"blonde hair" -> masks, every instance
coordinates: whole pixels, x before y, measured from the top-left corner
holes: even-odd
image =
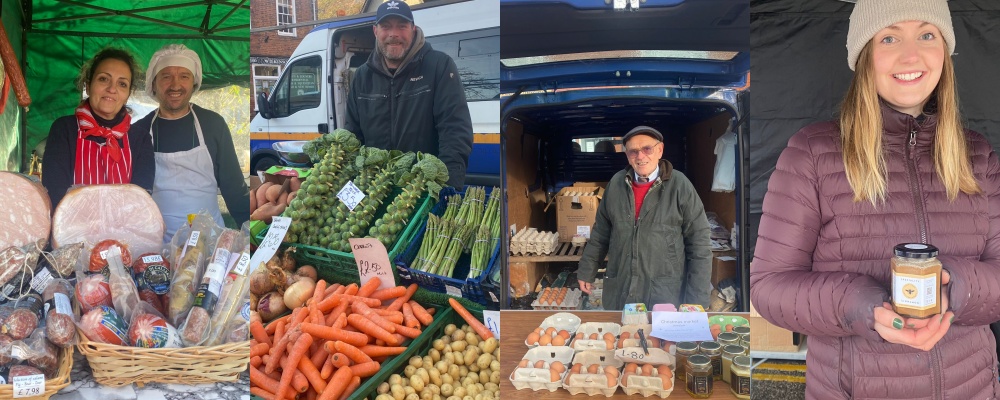
[[[845,172],[854,194],[854,201],[869,201],[874,205],[885,201],[887,187],[886,178],[886,165],[882,150],[882,139],[883,125],[879,98],[874,81],[872,40],[861,51],[850,87],[841,106],[840,125]],[[960,117],[953,64],[950,56],[945,56],[941,77],[932,95],[937,104],[937,123],[934,145],[934,156],[935,170],[942,181],[950,201],[955,201],[959,191],[968,194],[975,194],[981,191],[978,183],[973,175],[965,133]]]

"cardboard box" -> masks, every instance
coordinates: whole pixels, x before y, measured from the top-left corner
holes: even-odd
[[[794,352],[799,351],[800,335],[786,329],[775,326],[760,316],[751,303],[750,308],[750,314],[748,318],[751,330],[751,337],[750,350],[755,351]]]
[[[719,252],[713,252],[712,266],[711,281],[714,286],[718,287],[719,282],[736,276],[737,266],[736,254],[735,251],[721,251]]]
[[[556,205],[557,227],[560,242],[570,242],[575,235],[580,234],[589,237],[596,218],[597,207],[604,194],[604,188],[597,186],[579,186],[575,183],[574,186],[565,187],[557,193],[550,204],[546,206],[546,211],[553,203]],[[572,192],[580,192],[587,193],[590,195],[571,196],[565,195]]]
[[[509,266],[510,275],[509,275],[511,291],[513,289],[513,297],[518,298],[526,296],[532,293],[538,283],[547,271],[548,263],[532,262],[511,262]]]
[[[299,178],[303,181],[310,175],[311,169],[307,168],[298,168],[283,166],[273,166],[263,173],[263,182],[270,182],[279,185],[283,184],[287,180],[292,177],[289,175],[282,175],[278,173],[287,170],[296,172]]]
[[[255,190],[256,189],[262,185],[262,180],[257,176],[251,176],[249,179],[249,185],[251,190]]]

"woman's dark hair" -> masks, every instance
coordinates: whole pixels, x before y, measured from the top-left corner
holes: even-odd
[[[82,66],[77,78],[77,86],[79,90],[84,90],[94,77],[96,67],[106,60],[111,59],[122,61],[129,67],[131,74],[129,93],[134,93],[141,80],[142,73],[141,68],[132,54],[126,50],[118,48],[105,48],[96,54]]]

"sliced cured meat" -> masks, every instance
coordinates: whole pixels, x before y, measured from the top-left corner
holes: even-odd
[[[47,192],[42,186],[19,174],[8,172],[0,172],[0,205],[0,223],[10,229],[0,229],[0,249],[11,247],[20,247],[41,239],[47,240],[51,229],[51,204]]]
[[[58,206],[52,221],[52,241],[55,248],[84,241],[86,249],[91,249],[98,243],[106,239],[119,239],[128,241],[130,251],[135,254],[160,251],[165,226],[157,205],[146,191],[137,185],[126,185],[93,185],[74,188],[69,191]]]

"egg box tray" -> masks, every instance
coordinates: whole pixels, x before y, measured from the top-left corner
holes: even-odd
[[[645,337],[647,338],[647,343],[652,338],[650,334],[652,331],[652,324],[632,324],[622,326],[619,336],[619,340],[616,344],[616,348],[637,347],[641,347],[641,345],[637,335],[637,330],[642,329]],[[661,348],[671,354],[675,354],[675,349],[674,342],[663,339],[655,338],[661,341],[661,346],[655,346]],[[626,333],[628,333],[629,338],[622,340],[620,337]],[[671,345],[667,348],[663,348],[662,345],[665,342]]]
[[[563,387],[573,395],[584,394],[591,396],[603,395],[607,397],[613,396],[620,384],[621,369],[624,363],[616,358],[613,351],[583,351],[576,353],[570,366],[571,369],[573,364],[580,363],[585,367],[590,365],[597,364],[601,366],[601,370],[595,374],[587,373],[567,374],[563,381]],[[613,381],[614,385],[609,387],[606,375],[603,370],[607,366],[611,366],[618,370],[618,375]]]
[[[605,351],[616,349],[618,337],[621,331],[621,325],[609,322],[605,323],[599,322],[588,322],[580,325],[574,338],[571,345],[576,351],[583,351],[587,350],[598,351]],[[608,333],[612,334],[615,339],[611,349],[607,349],[603,336]],[[593,334],[597,334],[599,339],[587,339]],[[582,339],[576,337],[582,334]]]
[[[551,337],[553,337],[561,330],[565,330],[569,333],[571,339],[582,323],[579,317],[571,313],[556,313],[545,318],[539,326],[543,332],[551,327],[555,330]],[[531,348],[540,347],[536,344],[529,344],[526,337],[524,344],[528,347]],[[550,346],[542,346],[546,348]],[[570,343],[568,340],[567,345]]]
[[[562,384],[561,381],[569,370],[569,367],[560,375],[558,380],[554,381],[551,380],[551,371],[547,368],[519,367],[512,372],[509,378],[516,390],[530,389],[534,391],[547,390],[551,392],[560,388]],[[573,357],[574,351],[569,346],[545,346],[528,350],[522,359],[528,359],[529,365],[533,365],[538,361],[544,361],[546,366],[555,361],[559,361],[565,365],[569,364]]]
[[[567,293],[563,301],[557,304],[547,303],[544,304],[537,299],[530,304],[534,310],[574,310],[578,309],[581,303],[582,293],[579,289],[570,289]]]

